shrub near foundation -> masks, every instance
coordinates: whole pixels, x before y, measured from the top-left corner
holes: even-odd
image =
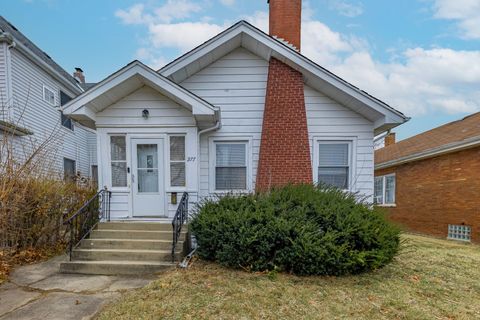
[[[291,185],[281,188],[274,189],[267,193],[244,195],[227,195],[220,198],[203,202],[192,220],[190,228],[197,239],[199,247],[198,253],[201,258],[219,263],[226,266],[254,271],[276,270],[302,275],[334,275],[355,274],[380,268],[390,262],[399,250],[400,230],[386,220],[383,214],[365,203],[359,203],[353,195],[336,189],[323,186],[301,185]]]

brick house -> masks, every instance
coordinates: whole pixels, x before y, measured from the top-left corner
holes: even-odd
[[[452,122],[402,141],[395,143],[394,135],[386,136],[385,147],[375,151],[375,201],[378,205],[387,207],[391,219],[403,225],[409,230],[438,237],[467,241],[480,242],[480,113],[476,113],[461,120]]]

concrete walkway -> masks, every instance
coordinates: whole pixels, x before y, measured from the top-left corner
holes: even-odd
[[[17,268],[11,275],[9,281],[0,286],[0,319],[40,319],[44,320],[63,319],[90,319],[101,309],[104,304],[120,296],[122,291],[143,287],[155,279],[155,277],[102,276],[63,274],[59,274],[59,264],[67,259],[64,255],[39,264],[25,266]]]

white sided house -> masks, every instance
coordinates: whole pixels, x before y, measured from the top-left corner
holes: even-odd
[[[0,15],[0,140],[4,138],[6,133],[13,142],[13,146],[19,161],[34,147],[43,143],[47,140],[51,142],[47,150],[51,158],[49,163],[58,174],[58,178],[79,174],[86,177],[96,174],[96,135],[94,130],[86,127],[70,119],[61,112],[60,107],[68,101],[84,92],[81,83],[63,69],[49,56],[26,37],[9,22]]]
[[[172,218],[182,193],[189,193],[191,203],[202,198],[227,192],[252,192],[261,187],[277,185],[283,181],[302,182],[325,182],[369,197],[373,196],[374,174],[374,137],[406,121],[404,115],[314,63],[285,41],[268,35],[243,20],[156,72],[138,61],[134,61],[65,105],[62,111],[83,125],[97,131],[98,145],[99,186],[105,186],[112,191],[110,219]],[[296,96],[288,96],[289,90],[275,94],[276,82],[287,84],[299,92]],[[295,83],[283,77],[290,72],[301,81]],[[306,153],[295,149],[303,143],[306,147]],[[276,159],[282,159],[281,169]]]

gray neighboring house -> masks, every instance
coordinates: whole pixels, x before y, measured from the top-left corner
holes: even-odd
[[[85,81],[82,70],[78,67],[73,76],[56,63],[50,56],[39,48],[8,21],[0,15],[0,139],[6,130],[14,130],[15,145],[22,146],[42,143],[49,136],[54,132],[57,148],[53,162],[55,170],[62,176],[79,173],[83,176],[96,177],[96,132],[61,114],[60,107],[87,90],[89,86]]]

